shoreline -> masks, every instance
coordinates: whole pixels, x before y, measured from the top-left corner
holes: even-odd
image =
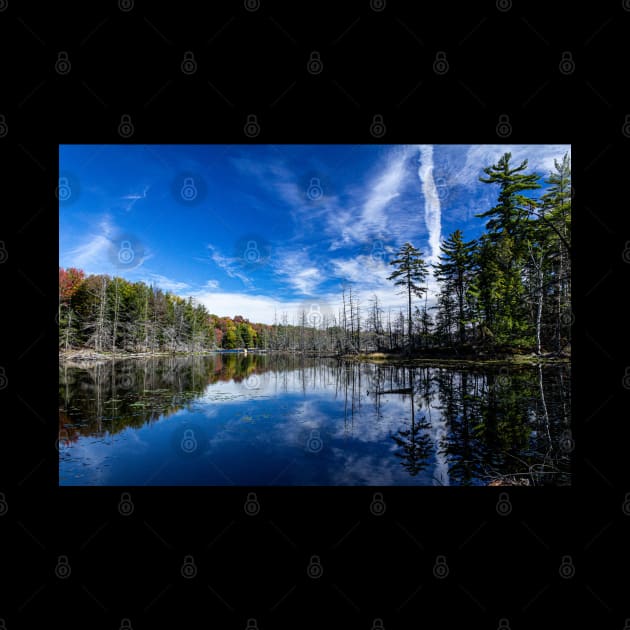
[[[136,359],[140,359],[157,357],[180,356],[199,356],[218,353],[215,351],[185,352],[100,352],[85,349],[83,350],[74,350],[69,352],[59,351],[59,364],[75,366],[80,367],[98,363],[103,363],[115,360]]]
[[[353,355],[343,355],[343,359],[350,362],[369,363],[380,365],[396,365],[414,367],[414,366],[453,367],[497,366],[530,367],[541,365],[571,365],[571,356],[554,356],[549,354],[540,356],[533,354],[519,354],[499,356],[478,357],[466,355],[460,357],[447,354],[432,356],[425,356],[385,353],[364,353]]]
[[[267,356],[271,354],[285,354],[300,355],[306,358],[335,358],[341,361],[356,363],[368,363],[382,365],[450,367],[501,366],[525,367],[543,365],[570,365],[571,357],[566,355],[558,356],[551,354],[540,355],[524,354],[478,356],[470,355],[455,356],[451,353],[435,354],[433,356],[378,352],[350,354],[334,354],[326,353],[319,355],[309,352],[265,351],[260,353]],[[184,351],[167,352],[98,352],[91,350],[76,350],[68,352],[59,351],[59,364],[74,367],[80,367],[117,360],[136,359],[144,359],[156,357],[167,357],[204,356],[215,354],[238,354],[246,356],[260,354],[257,350],[250,350],[246,353],[242,351],[206,350],[193,352]]]

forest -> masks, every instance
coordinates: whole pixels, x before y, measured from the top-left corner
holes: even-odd
[[[494,164],[485,168],[479,182],[496,189],[496,205],[475,215],[486,224],[480,237],[468,240],[459,229],[443,239],[439,261],[431,267],[412,243],[405,243],[390,261],[392,290],[399,291],[404,307],[386,311],[375,296],[362,305],[351,285],[344,285],[340,291],[341,306],[336,314],[324,313],[314,319],[306,310],[291,317],[281,312],[272,325],[253,323],[240,315],[229,317],[212,314],[205,306],[147,284],[104,275],[87,275],[77,268],[59,268],[59,347],[62,354],[83,348],[103,353],[193,353],[220,349],[257,348],[277,351],[334,354],[381,352],[404,353],[501,351],[565,356],[570,353],[571,307],[571,166],[568,154],[554,164],[554,170],[544,178],[528,169],[527,159],[515,165],[507,152]],[[437,287],[437,303],[429,305],[429,282],[433,276]]]

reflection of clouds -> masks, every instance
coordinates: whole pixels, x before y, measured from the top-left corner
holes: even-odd
[[[232,412],[224,411],[220,414],[218,407],[208,414],[201,412],[218,422],[214,425],[214,433],[208,440],[210,450],[215,452],[228,442],[242,442],[246,431],[250,446],[257,445],[264,449],[266,445],[281,446],[303,446],[310,431],[321,427],[325,419],[324,414],[316,408],[316,401],[308,400],[284,400],[284,406],[275,406],[271,409],[258,407],[254,404],[243,407],[243,399],[235,401],[227,401],[221,400],[217,402],[241,402]]]
[[[244,381],[241,383],[232,380],[228,381],[221,381],[216,383],[208,384],[203,393],[200,397],[195,399],[195,402],[216,404],[236,402],[238,403],[242,402],[243,398],[254,398],[259,397],[260,390],[250,390],[246,389]]]
[[[390,434],[404,427],[411,422],[410,403],[408,397],[404,402],[401,396],[381,396],[381,404],[380,413],[378,417],[371,398],[368,404],[362,404],[361,414],[355,413],[354,420],[348,413],[348,424],[342,422],[336,426],[333,435],[338,438],[350,437],[355,440],[362,442],[381,442],[387,440]]]
[[[242,422],[241,417],[233,417],[223,424],[223,425],[212,437],[208,438],[207,443],[210,452],[216,451],[220,446],[230,442],[238,441],[242,439],[241,428],[242,430]]]
[[[316,370],[269,371],[259,374],[260,382],[257,390],[246,389],[244,382],[222,382],[209,385],[202,398],[203,402],[211,405],[207,418],[216,418],[218,409],[223,408],[219,424],[209,441],[210,451],[216,454],[224,447],[241,443],[265,452],[295,450],[302,452],[312,431],[318,431],[324,445],[323,452],[313,455],[317,458],[312,465],[325,467],[327,473],[317,472],[320,483],[340,485],[384,485],[412,483],[430,483],[434,475],[441,484],[448,485],[448,470],[445,456],[439,453],[437,446],[446,434],[447,427],[438,408],[437,391],[433,388],[428,397],[429,411],[416,383],[415,406],[416,424],[431,420],[431,427],[427,430],[436,454],[431,456],[427,468],[414,478],[401,465],[401,461],[395,454],[398,448],[390,437],[398,431],[411,429],[411,399],[409,395],[387,394],[380,395],[380,407],[377,415],[371,377],[374,372],[372,366],[360,365],[364,385],[360,396],[355,397],[355,412],[352,418],[350,393],[346,404],[343,386],[333,377],[335,368]],[[264,401],[275,399],[279,402],[270,410]],[[252,418],[252,424],[243,424],[243,416]],[[262,419],[265,415],[273,416],[269,423]],[[233,406],[234,414],[226,411]]]
[[[195,404],[195,410],[201,413],[205,417],[209,419],[213,419],[217,417],[219,412],[218,408],[213,406],[202,406]]]
[[[273,423],[271,439],[280,441],[289,446],[304,447],[311,431],[316,430],[320,431],[322,439],[326,442],[330,434],[330,426],[336,421],[317,406],[323,401],[309,399],[311,400],[296,400],[293,408],[287,410],[286,419]]]
[[[260,380],[256,389],[247,388],[246,377],[207,384],[201,394],[167,417],[138,428],[128,428],[113,436],[107,434],[105,438],[82,438],[60,456],[64,484],[96,484],[125,483],[120,479],[145,478],[143,470],[153,470],[174,457],[172,435],[192,421],[201,428],[199,470],[214,463],[230,477],[241,480],[245,474],[260,475],[260,483],[266,483],[267,470],[276,470],[282,475],[275,483],[355,485],[431,484],[434,477],[442,485],[449,484],[447,456],[438,446],[448,435],[448,426],[440,407],[436,383],[432,381],[427,401],[422,395],[421,372],[415,372],[414,403],[416,427],[430,421],[430,429],[420,428],[419,436],[428,435],[432,447],[425,467],[414,478],[405,467],[404,450],[391,438],[398,433],[411,430],[411,395],[381,394],[376,405],[375,392],[407,385],[402,379],[406,373],[399,369],[378,371],[376,366],[367,364],[343,366],[321,365],[251,372]],[[318,431],[324,447],[316,452],[307,452],[307,442],[313,431]],[[185,460],[194,476],[192,461]],[[380,385],[374,381],[378,372]]]
[[[272,370],[258,374],[260,381],[259,389],[253,390],[247,390],[244,382],[237,385],[240,394],[244,394],[249,398],[255,398],[262,394],[269,395],[276,395],[281,393],[294,394],[307,392],[309,395],[327,392],[334,388],[335,384],[331,369],[325,368],[325,370],[305,368],[304,370],[294,369],[290,371]]]
[[[318,394],[328,399],[330,395],[330,389],[334,389],[334,382],[327,369],[325,377],[318,373],[314,373],[307,369],[303,370],[296,369],[286,372],[271,370],[264,372],[257,372],[251,373],[257,377],[256,388],[248,387],[248,382],[246,377],[236,380],[224,381],[208,384],[203,393],[196,401],[215,404],[227,403],[242,403],[244,399],[249,400],[264,399],[282,394],[302,394],[306,391],[309,396]]]
[[[435,457],[434,477],[437,480],[434,485],[450,485],[448,461],[444,449],[441,447],[448,434],[448,430],[447,423],[440,410],[432,408],[431,415],[431,427],[429,430],[429,434],[434,445]]]
[[[330,480],[336,485],[391,485],[395,483],[398,473],[399,463],[390,457],[380,459],[372,455],[363,455],[338,448],[333,448],[336,464],[330,472]]]
[[[259,407],[255,404],[236,406],[234,414],[225,407],[208,442],[211,457],[240,444],[266,452],[294,453],[300,457],[301,466],[307,466],[298,476],[297,482],[343,485],[387,485],[393,483],[408,483],[412,480],[400,465],[400,460],[392,455],[396,445],[388,438],[392,432],[409,424],[409,400],[402,401],[396,396],[388,397],[386,418],[377,418],[374,409],[365,406],[361,415],[355,415],[352,431],[350,421],[344,423],[342,400],[331,406],[330,395],[320,391],[315,398],[303,399],[302,394],[283,398],[280,405]],[[323,444],[323,451],[312,455],[313,459],[301,459],[309,437],[314,430],[319,431]],[[324,467],[316,472],[317,482],[308,482],[310,466]],[[362,450],[378,446],[378,452],[366,454],[353,449],[353,443]],[[251,417],[251,423],[242,421],[244,417]],[[273,419],[264,418],[273,413]]]
[[[129,429],[113,436],[108,433],[102,438],[81,438],[67,450],[67,456],[61,456],[59,462],[72,460],[72,466],[60,473],[60,482],[68,484],[108,485],[109,481],[111,461],[114,457],[118,458],[122,454],[120,448],[124,449],[124,455],[137,455],[147,451],[149,444],[141,438],[138,431]]]

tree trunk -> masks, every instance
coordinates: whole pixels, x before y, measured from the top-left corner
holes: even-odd
[[[100,297],[100,301],[96,328],[95,343],[95,351],[100,352],[103,346],[103,342],[105,323],[106,290],[106,278],[103,276]]]
[[[408,333],[409,345],[411,346],[413,345],[412,336],[412,310],[411,306],[412,296],[412,287],[411,282],[410,271],[408,268],[407,273],[407,278],[408,300]]]
[[[71,309],[67,306],[68,315],[68,319],[66,331],[66,334],[65,349],[67,353],[69,349],[69,341],[70,331],[72,320],[72,313]]]
[[[543,305],[543,280],[542,257],[541,255],[537,271],[538,285],[538,301],[536,319],[536,332],[537,354],[541,355],[541,328]]]
[[[563,253],[561,249],[559,256],[558,280],[557,291],[557,307],[555,333],[555,346],[556,352],[560,353],[561,347],[562,309],[562,295],[564,282],[562,277],[563,269]]]
[[[118,322],[119,298],[118,283],[118,279],[116,279],[115,282],[114,308],[114,317],[112,329],[112,342],[111,346],[112,348],[112,352],[116,352],[116,342]]]
[[[464,307],[463,303],[464,299],[463,292],[463,283],[460,278],[458,294],[459,316],[459,333],[460,343],[464,345],[465,339],[464,316]]]

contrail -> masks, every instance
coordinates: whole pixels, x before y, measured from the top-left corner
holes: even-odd
[[[425,200],[425,220],[429,236],[429,243],[431,251],[428,262],[434,263],[438,262],[438,256],[440,252],[441,234],[441,205],[436,186],[433,177],[433,145],[420,145],[420,160],[418,170],[418,175],[422,185],[422,189]]]

